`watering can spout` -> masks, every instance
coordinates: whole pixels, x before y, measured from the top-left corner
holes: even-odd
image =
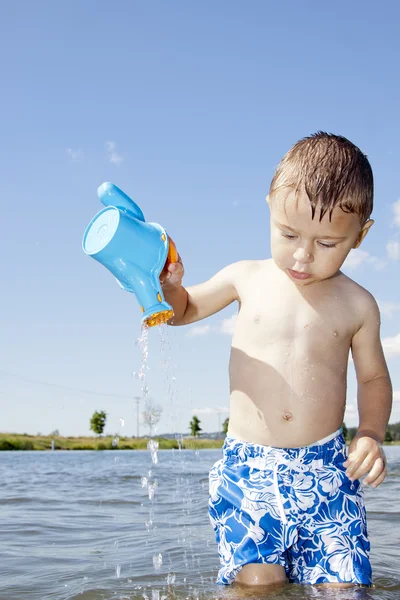
[[[151,326],[167,322],[173,315],[172,307],[165,301],[159,278],[166,262],[177,262],[178,256],[175,245],[163,227],[159,224],[146,222],[143,212],[137,204],[115,185],[107,182],[98,187],[98,195],[105,208],[95,215],[85,230],[82,243],[84,252],[102,264],[114,275],[121,287],[135,295],[143,312],[142,320],[146,325]]]

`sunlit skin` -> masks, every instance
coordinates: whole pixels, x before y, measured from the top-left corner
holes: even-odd
[[[330,218],[326,213],[320,222],[319,217],[320,209],[318,205],[313,220],[310,202],[305,193],[297,193],[289,188],[285,188],[275,194],[273,200],[268,198],[271,212],[270,226],[271,230],[271,251],[274,262],[281,269],[293,280],[297,286],[306,286],[329,279],[337,275],[350,250],[358,247],[367,233],[374,221],[370,220],[363,226],[358,215],[344,212],[340,207],[335,207]],[[295,278],[295,274],[308,275],[306,279]]]
[[[170,265],[162,283],[166,299],[173,307],[175,315],[170,324],[181,325],[198,321],[217,312],[236,300],[240,304],[232,342],[230,365],[230,408],[229,435],[240,440],[279,447],[296,447],[308,445],[336,431],[342,424],[345,411],[348,357],[351,349],[358,382],[359,429],[349,448],[349,457],[345,464],[348,476],[354,480],[366,475],[363,483],[377,488],[386,476],[385,457],[381,446],[390,414],[392,390],[379,336],[380,318],[376,302],[367,291],[343,274],[340,269],[351,249],[359,246],[373,222],[361,223],[358,215],[344,212],[339,206],[319,221],[319,206],[313,220],[310,201],[305,193],[283,188],[269,199],[272,259],[240,262],[228,266],[205,283],[185,289],[181,286],[184,270],[181,261]],[[285,581],[284,568],[277,565],[248,564],[236,576],[236,582],[251,585],[265,585]],[[348,584],[333,584],[338,588]]]

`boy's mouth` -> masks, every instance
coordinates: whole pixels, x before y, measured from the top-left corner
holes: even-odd
[[[302,272],[294,271],[290,269],[288,269],[289,274],[295,279],[297,279],[304,280],[309,278],[310,276],[310,274]]]

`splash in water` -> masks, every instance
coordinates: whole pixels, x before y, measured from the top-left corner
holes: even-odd
[[[164,371],[164,380],[165,396],[168,400],[168,408],[171,424],[171,428],[175,433],[175,438],[179,450],[182,450],[183,446],[183,437],[181,433],[176,432],[177,427],[176,427],[178,404],[178,395],[177,380],[175,374],[175,368],[172,361],[172,350],[168,326],[166,325],[158,327],[160,337],[161,365]]]
[[[157,440],[153,439],[154,430],[161,417],[162,411],[162,406],[155,403],[150,395],[148,380],[149,365],[148,364],[149,348],[148,327],[143,325],[140,338],[136,341],[141,353],[141,366],[139,371],[135,375],[141,386],[142,397],[144,398],[145,409],[142,415],[143,419],[149,430],[149,440],[147,447],[151,457],[152,466],[155,467],[158,463],[158,451],[159,445]],[[150,504],[148,515],[144,523],[146,530],[149,534],[154,533],[155,529],[153,513],[153,504],[158,485],[157,479],[153,475],[152,467],[145,476],[142,476],[141,481],[142,488],[147,490],[148,497]],[[162,553],[157,553],[152,559],[154,571],[159,571],[162,566]],[[157,596],[158,591],[153,589],[152,599]]]

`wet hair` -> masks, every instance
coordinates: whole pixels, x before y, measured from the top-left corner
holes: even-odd
[[[330,220],[334,208],[338,206],[345,212],[358,214],[363,225],[369,219],[373,208],[373,173],[367,157],[360,149],[344,137],[320,131],[297,142],[282,159],[277,168],[271,183],[269,194],[272,200],[274,194],[279,188],[288,187],[294,188],[297,192],[303,189],[309,198],[312,209],[312,219],[318,206],[320,210],[319,221],[328,212]]]

